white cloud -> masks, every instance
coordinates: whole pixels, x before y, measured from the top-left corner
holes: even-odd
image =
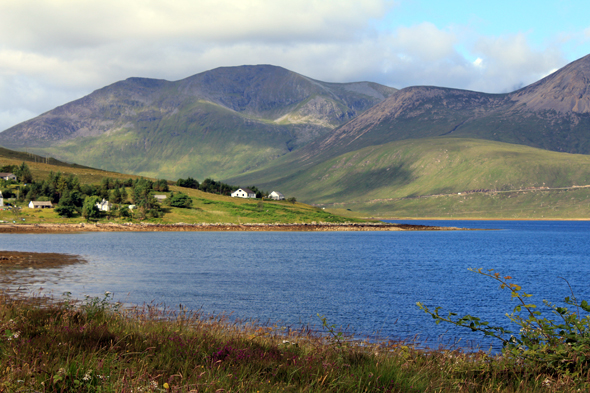
[[[556,47],[549,47],[538,50],[534,49],[528,41],[525,34],[521,33],[513,35],[500,37],[480,37],[473,46],[472,51],[478,55],[482,60],[481,74],[479,79],[472,84],[474,88],[496,92],[508,92],[532,83],[546,75],[549,70],[554,70],[564,65],[563,55]],[[497,81],[503,81],[500,86]]]
[[[371,18],[380,18],[393,4],[386,0],[315,0],[303,1],[281,0],[251,0],[247,1],[225,0],[177,0],[173,1],[157,0],[89,0],[85,1],[75,0],[5,0],[0,7],[0,37],[9,37],[20,46],[40,50],[47,48],[65,48],[94,47],[123,40],[138,40],[184,39],[203,42],[230,42],[237,40],[275,41],[280,40],[317,40],[320,36],[326,39],[349,39],[357,29],[365,27]]]
[[[33,115],[46,111],[114,82],[133,76],[178,80],[212,68],[248,64],[275,64],[316,79],[335,82],[369,80],[397,87],[416,85],[434,85],[492,92],[503,92],[534,81],[566,63],[556,46],[533,48],[524,34],[498,37],[477,35],[470,26],[441,27],[428,22],[377,30],[374,21],[381,21],[396,7],[392,0],[315,0],[303,1],[281,0],[254,0],[246,2],[235,0],[101,0],[2,0],[0,7],[0,130]],[[590,39],[590,29],[578,34]]]

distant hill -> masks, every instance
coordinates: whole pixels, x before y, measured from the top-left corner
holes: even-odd
[[[265,171],[228,180],[236,184],[255,184],[264,189],[277,189],[305,202],[329,208],[349,209],[377,217],[449,217],[538,218],[545,217],[580,218],[590,216],[590,187],[580,188],[590,185],[590,156],[555,152],[519,145],[467,138],[433,138],[406,140],[368,147],[334,157],[309,168],[294,170],[281,177],[288,167],[298,167],[292,162]],[[568,190],[577,192],[576,196],[566,194]]]
[[[283,68],[267,65],[222,67],[175,82],[141,78],[130,78],[98,90],[87,96],[59,107],[0,133],[0,145],[17,149],[25,148],[61,159],[108,170],[175,179],[188,176],[200,178],[211,176],[218,178],[234,175],[256,168],[304,145],[315,138],[342,124],[390,96],[396,89],[368,82],[348,83],[327,83],[311,79]]]

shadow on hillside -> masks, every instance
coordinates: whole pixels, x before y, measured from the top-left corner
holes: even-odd
[[[407,185],[414,181],[415,177],[412,172],[406,169],[401,165],[363,172],[351,173],[338,187],[341,191],[335,192],[327,197],[339,200],[344,200],[361,197],[379,188],[388,187],[394,187],[399,188]]]

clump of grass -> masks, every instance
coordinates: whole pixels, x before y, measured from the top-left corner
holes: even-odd
[[[0,392],[301,392],[406,392],[439,391],[506,391],[511,392],[572,390],[587,387],[582,380],[540,374],[538,369],[528,368],[514,361],[482,352],[472,353],[443,350],[421,350],[400,341],[363,342],[351,340],[335,331],[335,327],[322,320],[331,331],[321,334],[304,327],[294,330],[273,326],[234,322],[223,316],[213,316],[181,309],[172,311],[150,305],[123,310],[111,302],[108,292],[104,298],[89,298],[79,303],[67,298],[60,303],[14,299],[3,294],[0,304]]]

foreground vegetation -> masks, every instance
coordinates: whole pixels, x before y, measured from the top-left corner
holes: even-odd
[[[324,331],[316,334],[309,328],[293,330],[276,326],[264,326],[232,322],[226,318],[191,313],[181,308],[173,312],[149,305],[126,310],[111,301],[108,293],[102,298],[89,298],[77,304],[66,297],[61,303],[49,302],[44,299],[17,300],[6,295],[0,295],[0,392],[312,392],[431,392],[446,391],[469,392],[526,392],[587,391],[590,386],[588,375],[563,372],[510,356],[492,356],[484,352],[468,353],[446,350],[421,350],[401,342],[365,342],[349,340],[322,318]]]

